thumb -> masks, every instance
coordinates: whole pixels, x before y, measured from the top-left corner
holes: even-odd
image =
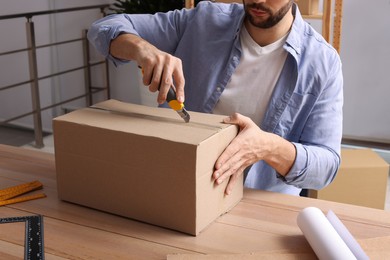
[[[223,119],[223,121],[224,123],[233,124],[237,125],[242,126],[246,125],[250,119],[238,113],[235,113],[230,116]]]
[[[223,122],[226,123],[233,124],[237,124],[238,119],[239,115],[238,113],[235,113],[230,116],[223,119]]]

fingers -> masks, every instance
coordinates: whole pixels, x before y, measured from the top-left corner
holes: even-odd
[[[225,190],[225,194],[229,195],[231,192],[238,178],[243,172],[247,165],[247,162],[244,156],[239,152],[241,151],[234,148],[233,149],[231,144],[228,148],[231,148],[225,150],[223,154],[227,158],[226,162],[225,159],[220,157],[216,165],[216,171],[212,174],[216,184],[219,185],[228,181],[227,186]]]
[[[228,123],[238,125],[240,129],[240,133],[229,145],[220,156],[217,160],[215,165],[216,169],[220,169],[222,165],[225,165],[228,160],[239,151],[240,151],[242,147],[245,143],[241,141],[242,130],[250,124],[251,120],[248,118],[237,113],[234,113],[234,114],[224,119],[224,123]]]
[[[184,78],[183,74],[182,63],[180,59],[160,50],[145,40],[135,35],[127,33],[123,33],[111,41],[110,46],[110,54],[114,57],[125,60],[133,60],[137,62],[138,66],[142,68],[143,72],[143,84],[150,87],[148,88],[153,92],[160,91],[157,100],[159,104],[165,102],[168,91],[172,85],[176,85],[177,97],[178,102],[184,102]]]
[[[174,84],[176,88],[176,92],[177,100],[180,102],[184,103],[185,99],[184,91],[185,81],[183,72],[182,67],[181,61],[179,58],[178,62],[180,63],[179,65],[174,67],[173,76],[175,82],[174,83]]]
[[[220,184],[228,181],[225,193],[230,194],[238,177],[242,174],[246,167],[259,160],[257,142],[255,141],[260,135],[260,129],[256,126],[251,119],[242,115],[236,113],[224,119],[224,123],[234,124],[240,127],[239,133],[225,149],[216,161],[215,168],[213,175],[216,184]]]
[[[228,183],[226,187],[225,192],[226,195],[230,195],[236,184],[237,179],[242,175],[245,168],[243,166],[237,169],[231,168],[223,174],[217,179],[215,181],[217,185],[219,185],[228,181]]]
[[[160,78],[157,78],[159,76],[156,76],[156,82],[155,81],[156,86],[159,91],[158,97],[157,100],[159,104],[161,104],[165,102],[169,88],[173,85],[173,81],[172,76],[173,72],[172,67],[168,64],[164,64],[163,70],[160,74]]]
[[[233,156],[228,160],[222,164],[219,164],[216,168],[216,169],[213,174],[213,177],[216,183],[216,184],[220,184],[228,180],[233,178],[233,179],[240,175],[248,165],[248,162],[245,156],[241,156],[241,153],[237,153],[237,154]]]
[[[250,118],[244,116],[238,113],[235,113],[230,116],[223,119],[224,124],[225,123],[238,125],[240,129],[241,130],[246,127],[252,122]]]
[[[235,174],[234,174],[230,176],[228,184],[225,190],[225,194],[230,195],[232,191],[233,190],[236,183],[237,179],[240,179],[238,178],[242,173],[243,172]]]
[[[149,90],[152,92],[160,91],[157,98],[158,103],[161,104],[165,102],[170,86],[175,86],[175,88],[178,102],[184,102],[184,82],[185,82],[183,73],[181,60],[167,53],[159,52],[155,55],[150,57],[145,58],[142,65],[143,71],[143,82],[145,85],[149,85]]]

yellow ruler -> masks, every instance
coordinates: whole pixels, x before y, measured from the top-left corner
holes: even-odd
[[[40,194],[26,195],[28,196],[18,197],[19,196],[35,190],[42,189],[43,187],[42,183],[38,181],[34,181],[32,182],[26,183],[15,186],[0,190],[0,206],[12,204],[31,200],[46,197],[46,195],[42,193]]]

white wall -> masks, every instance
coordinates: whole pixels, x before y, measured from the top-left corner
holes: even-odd
[[[343,62],[343,69],[345,82],[344,89],[345,98],[344,111],[344,135],[354,138],[366,140],[381,141],[390,143],[390,25],[390,1],[386,0],[376,0],[371,2],[360,0],[344,0],[343,26],[342,30],[341,47],[340,55]]]

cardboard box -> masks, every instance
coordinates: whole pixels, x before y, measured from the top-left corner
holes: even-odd
[[[297,4],[302,15],[314,15],[319,13],[319,0],[295,0],[295,1]]]
[[[384,160],[376,153],[369,149],[342,149],[341,156],[341,163],[339,171],[335,179],[330,185],[319,191],[309,190],[309,197],[363,206],[381,209],[384,209],[385,205],[389,167],[388,163]]]
[[[68,201],[160,226],[196,235],[217,218],[237,204],[243,196],[243,178],[239,179],[233,192],[228,197],[224,193],[227,183],[218,186],[214,184],[212,177],[215,161],[231,141],[237,134],[238,130],[236,126],[222,123],[223,116],[190,112],[192,122],[186,123],[171,109],[149,107],[108,100],[89,108],[81,109],[54,119],[53,123],[58,190],[59,198]]]

